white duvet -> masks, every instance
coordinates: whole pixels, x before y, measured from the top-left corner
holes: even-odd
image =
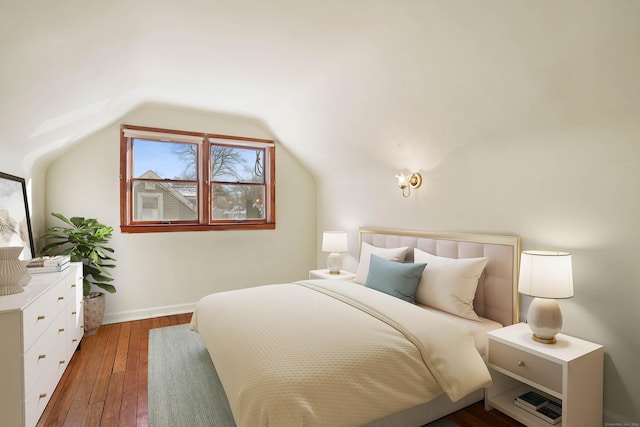
[[[423,309],[383,293],[356,284],[326,280],[311,280],[296,283],[264,286],[209,295],[199,302],[193,316],[191,327],[201,335],[210,354],[227,396],[237,426],[358,426],[431,400],[444,391],[453,402],[491,382],[487,368],[474,346],[473,338],[464,329]]]

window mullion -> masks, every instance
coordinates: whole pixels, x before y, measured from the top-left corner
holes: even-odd
[[[210,163],[210,144],[208,138],[204,138],[204,141],[201,146],[202,149],[199,158],[200,165],[198,170],[200,175],[199,182],[202,183],[201,188],[200,200],[201,210],[201,224],[210,224],[211,199],[210,201],[211,188]]]

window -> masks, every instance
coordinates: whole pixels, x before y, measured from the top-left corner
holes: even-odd
[[[275,229],[275,144],[269,140],[131,126],[123,126],[121,133],[121,231],[126,232],[191,231],[223,229]]]

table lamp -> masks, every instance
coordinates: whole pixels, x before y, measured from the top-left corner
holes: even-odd
[[[336,231],[327,231],[323,233],[322,251],[330,253],[327,259],[327,267],[329,270],[330,274],[339,274],[343,264],[340,253],[347,252],[347,236],[346,232]]]
[[[566,252],[539,250],[522,251],[518,289],[519,293],[534,297],[527,312],[527,322],[533,333],[533,340],[543,343],[550,344],[557,342],[555,336],[560,330],[562,326],[562,315],[556,299],[573,297],[573,287],[571,254]]]

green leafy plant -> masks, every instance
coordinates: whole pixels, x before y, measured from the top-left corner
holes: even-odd
[[[105,246],[112,237],[113,228],[102,224],[93,218],[73,217],[69,219],[59,213],[50,214],[67,224],[71,227],[50,227],[41,238],[50,242],[40,251],[44,255],[69,255],[72,262],[83,262],[83,295],[88,297],[91,293],[91,287],[94,285],[110,293],[116,292],[116,288],[110,283],[113,279],[109,270],[115,267],[115,259],[110,254],[115,253],[112,248]]]

